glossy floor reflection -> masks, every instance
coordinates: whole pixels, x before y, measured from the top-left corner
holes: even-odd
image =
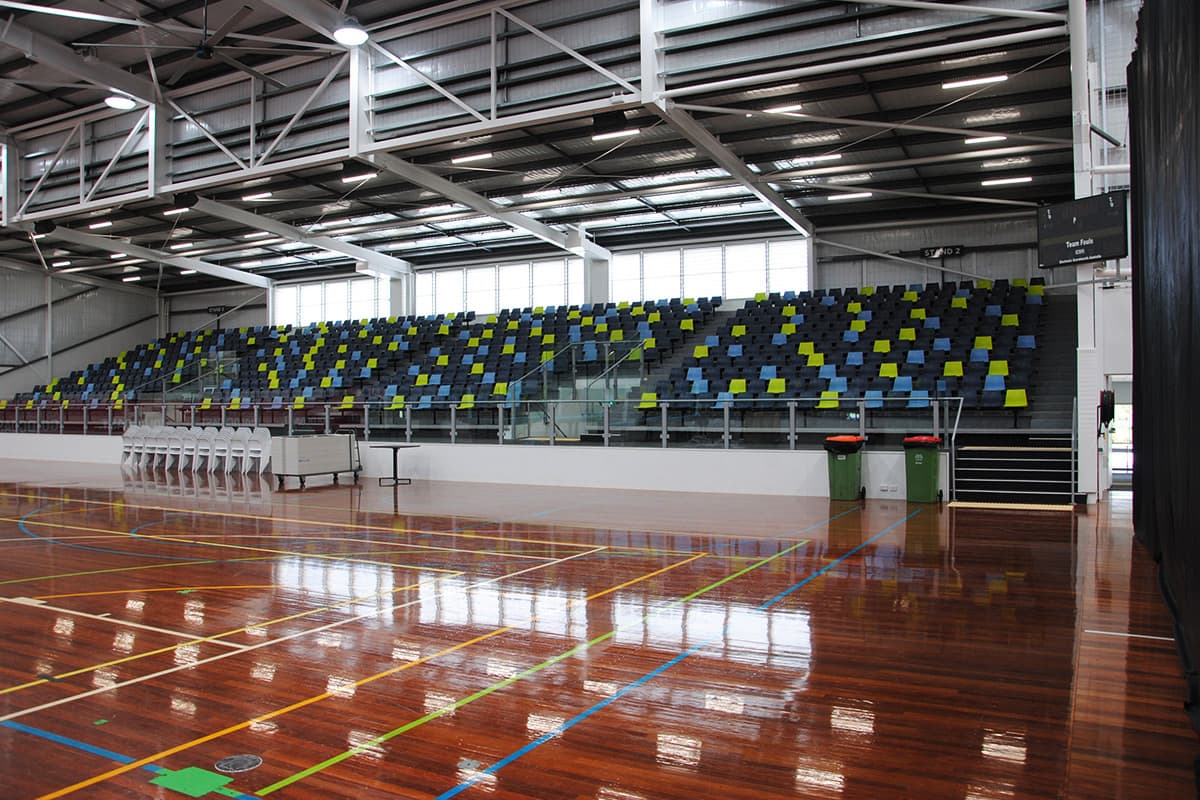
[[[670,798],[946,798],[954,800],[1191,796],[1196,741],[1181,710],[1182,680],[1148,558],[1132,542],[1127,498],[1080,514],[995,512],[888,502],[834,503],[806,498],[761,498],[420,483],[398,488],[317,485],[280,492],[256,478],[96,473],[0,461],[2,654],[0,661],[0,780],[5,797],[508,798],[655,800]],[[261,756],[263,764],[250,772],[222,774],[215,762],[240,753]]]

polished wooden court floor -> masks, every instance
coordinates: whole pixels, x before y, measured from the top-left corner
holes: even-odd
[[[1082,513],[993,511],[909,504],[427,483],[390,489],[316,483],[280,491],[258,478],[132,475],[110,468],[0,460],[0,798],[537,798],[541,800],[670,800],[677,798],[891,798],[998,800],[1013,798],[1192,798],[1197,740],[1184,717],[1182,677],[1149,560],[1132,539],[1128,495]],[[223,758],[261,757],[258,767],[233,773]]]

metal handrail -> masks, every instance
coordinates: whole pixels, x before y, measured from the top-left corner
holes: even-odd
[[[820,397],[752,398],[644,401],[636,400],[543,400],[513,401],[505,396],[464,403],[460,400],[423,400],[394,409],[390,399],[318,402],[297,407],[294,403],[252,402],[204,407],[202,403],[125,403],[75,405],[41,404],[31,409],[22,406],[0,409],[0,431],[51,433],[114,434],[144,422],[202,425],[246,424],[271,427],[291,435],[303,429],[331,434],[335,428],[361,430],[364,439],[370,439],[373,430],[402,430],[404,439],[411,442],[414,435],[446,436],[452,443],[473,431],[495,431],[485,439],[501,443],[521,440],[516,427],[535,425],[532,414],[538,414],[547,427],[545,437],[535,437],[528,426],[525,441],[544,438],[552,444],[566,436],[555,421],[569,416],[559,411],[575,407],[595,408],[594,417],[604,420],[602,429],[587,434],[608,446],[628,435],[641,434],[657,439],[662,447],[694,445],[708,434],[718,433],[710,423],[719,420],[721,446],[731,449],[735,435],[753,446],[760,436],[771,450],[778,444],[795,450],[803,432],[816,436],[826,432],[852,429],[882,433],[908,431],[923,413],[878,416],[860,397],[839,397],[836,409],[816,409]],[[928,406],[934,433],[938,432],[936,402],[958,402],[958,411],[947,437],[952,452],[962,412],[962,398],[938,398]],[[762,412],[774,415],[766,425],[747,425],[747,416]],[[908,411],[906,398],[883,398],[884,410],[901,406]],[[809,425],[810,414],[825,425]],[[903,421],[892,427],[885,423],[892,418]],[[873,425],[865,426],[869,410]]]

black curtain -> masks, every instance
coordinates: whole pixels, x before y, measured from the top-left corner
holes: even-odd
[[[1193,0],[1145,0],[1138,22],[1137,48],[1128,70],[1131,121],[1134,380],[1134,515],[1136,535],[1158,561],[1160,588],[1176,623],[1176,639],[1187,681],[1187,709],[1193,725],[1200,731],[1200,550],[1200,210],[1200,3]]]

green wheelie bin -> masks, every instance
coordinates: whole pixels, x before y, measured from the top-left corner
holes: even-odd
[[[929,503],[942,501],[942,493],[939,487],[939,447],[941,439],[935,436],[918,435],[904,438],[903,443],[905,451],[906,495],[908,502]]]
[[[862,484],[862,448],[865,442],[865,437],[848,435],[826,437],[824,447],[828,454],[829,495],[831,500],[857,500],[865,497],[865,488]]]

